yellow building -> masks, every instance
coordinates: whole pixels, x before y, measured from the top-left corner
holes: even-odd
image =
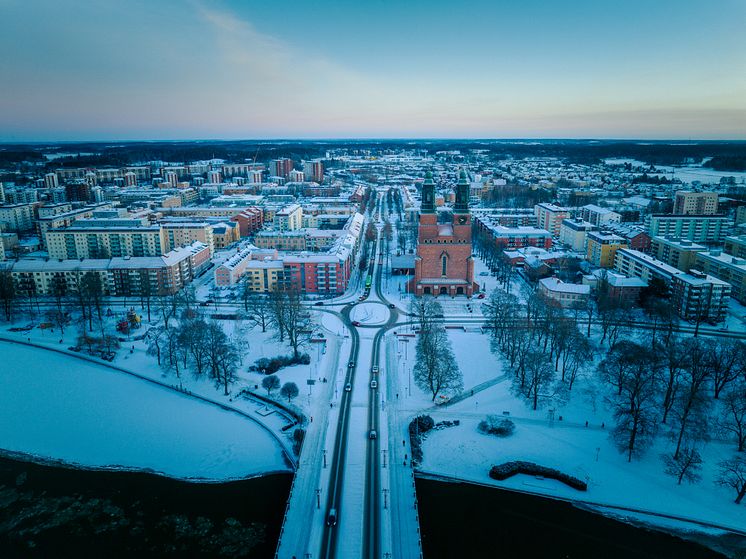
[[[586,259],[595,266],[603,268],[612,268],[617,250],[621,248],[628,248],[628,242],[622,237],[606,231],[590,231],[587,236],[587,248]]]
[[[215,245],[212,226],[207,223],[191,222],[177,223],[163,223],[162,225],[166,241],[166,246],[169,251],[178,247],[190,245],[196,241],[198,241],[206,245],[209,249],[211,257],[214,253]]]
[[[254,292],[267,293],[274,291],[283,276],[283,262],[280,260],[252,260],[248,264],[244,272],[243,278],[246,283],[247,288]]]

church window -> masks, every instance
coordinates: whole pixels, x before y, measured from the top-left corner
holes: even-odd
[[[446,276],[447,274],[447,257],[448,256],[444,255],[442,257],[442,276]]]

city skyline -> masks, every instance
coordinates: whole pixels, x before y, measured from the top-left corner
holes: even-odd
[[[558,3],[531,1],[518,6],[477,1],[466,4],[415,1],[402,4],[384,0],[353,6],[335,0],[295,3],[164,1],[154,5],[144,2],[40,2],[31,7],[18,0],[0,0],[0,11],[8,29],[0,39],[0,74],[4,76],[4,95],[0,96],[0,141],[167,140],[183,139],[482,138],[746,139],[746,58],[741,47],[738,27],[746,15],[746,5],[732,0],[719,1],[716,9],[700,1],[644,3],[636,0],[619,6],[581,1]]]

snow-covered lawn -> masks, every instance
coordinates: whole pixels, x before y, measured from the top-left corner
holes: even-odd
[[[746,531],[746,509],[733,503],[734,493],[714,484],[718,462],[733,455],[735,444],[714,440],[700,448],[704,462],[701,481],[693,485],[677,485],[675,479],[665,474],[660,454],[671,450],[671,443],[662,433],[642,458],[628,463],[625,456],[618,452],[609,435],[613,421],[604,401],[605,392],[593,376],[579,378],[565,403],[557,400],[536,411],[512,391],[510,375],[506,375],[501,360],[489,351],[489,336],[471,331],[448,329],[449,335],[459,367],[463,373],[465,398],[446,406],[434,407],[428,395],[412,384],[412,397],[407,397],[404,390],[399,407],[411,417],[425,412],[436,421],[460,419],[461,425],[433,432],[425,439],[423,471],[553,496],[557,496],[684,517]],[[590,488],[582,494],[558,482],[519,475],[504,482],[498,482],[488,477],[490,466],[512,460],[527,460],[558,469],[587,481]],[[410,338],[410,343],[390,341],[388,346],[390,354],[389,366],[399,369],[399,387],[408,385],[409,371],[414,363],[416,338]],[[489,414],[507,415],[515,422],[516,430],[512,437],[504,439],[479,434],[477,424]],[[555,418],[551,421],[549,409],[553,407]]]
[[[2,342],[0,350],[0,448],[91,467],[116,467],[153,470],[173,477],[221,480],[246,477],[268,471],[288,469],[278,443],[259,425],[239,415],[108,368],[50,351]]]
[[[667,442],[659,439],[643,458],[629,463],[614,447],[605,429],[563,424],[555,420],[553,427],[545,420],[534,422],[515,420],[516,428],[514,436],[502,439],[477,432],[478,422],[488,413],[500,413],[499,409],[489,409],[480,403],[480,413],[438,412],[431,414],[435,421],[460,419],[462,425],[433,432],[425,439],[422,469],[445,475],[544,494],[638,509],[714,523],[746,531],[746,512],[733,502],[733,493],[715,485],[713,465],[730,455],[732,446],[712,443],[701,449],[705,466],[703,480],[695,485],[677,485],[675,479],[664,474],[659,454],[670,449]],[[488,473],[491,466],[512,460],[526,460],[558,469],[588,482],[588,492],[578,492],[558,482],[519,475],[502,482],[490,479]]]

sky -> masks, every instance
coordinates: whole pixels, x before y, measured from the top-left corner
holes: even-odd
[[[0,0],[0,141],[305,138],[555,138],[746,139],[746,0],[263,0]]]

